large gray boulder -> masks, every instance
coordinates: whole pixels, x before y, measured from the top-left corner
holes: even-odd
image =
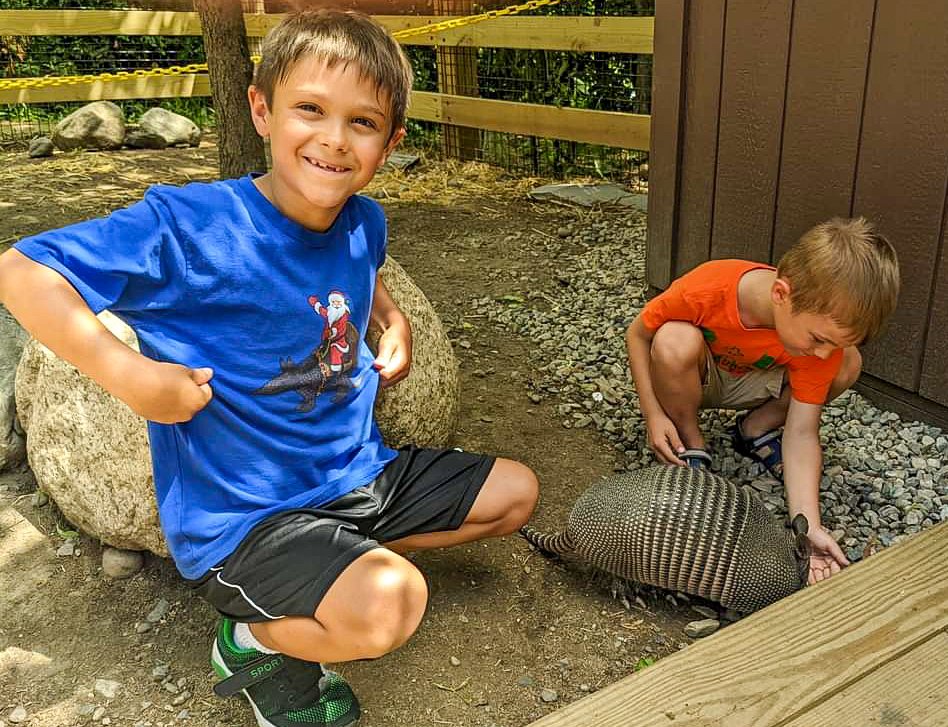
[[[410,375],[394,386],[382,390],[376,402],[375,416],[386,443],[395,448],[408,444],[433,447],[445,446],[456,428],[459,410],[458,362],[438,316],[428,300],[399,264],[389,256],[380,271],[383,282],[396,303],[411,322],[413,339],[413,359]],[[370,327],[366,338],[374,352],[380,331]]]
[[[127,135],[125,141],[127,145],[148,148],[162,148],[179,144],[198,145],[201,138],[201,130],[196,124],[186,117],[156,106],[141,116],[139,121],[138,130]]]
[[[27,439],[27,455],[38,482],[72,523],[105,543],[121,549],[148,550],[165,557],[168,551],[159,526],[145,422],[119,401],[33,339],[25,347],[16,378],[16,404]],[[458,367],[449,341],[432,306],[399,265],[390,259],[381,272],[392,297],[413,323],[414,359],[410,377],[382,393],[377,401],[376,416],[385,441],[395,447],[410,443],[433,446],[446,444],[455,427],[458,411]],[[122,341],[138,349],[133,330],[107,312],[100,318]]]
[[[125,137],[125,124],[124,115],[120,107],[109,101],[96,101],[79,108],[58,122],[53,132],[52,140],[56,147],[64,152],[79,149],[91,149],[108,150],[119,149],[123,144]]]
[[[38,484],[57,504],[67,518],[82,530],[117,548],[151,551],[162,556],[169,554],[159,526],[145,421],[133,414],[129,408],[36,341],[31,339],[24,350],[16,376],[16,402],[19,418],[27,436],[27,455]],[[111,314],[105,313],[100,317],[111,331],[127,344],[137,349],[137,341],[131,329]]]
[[[15,374],[28,335],[4,307],[0,306],[0,471],[8,469],[24,462],[26,458],[25,440],[16,415],[14,386]]]

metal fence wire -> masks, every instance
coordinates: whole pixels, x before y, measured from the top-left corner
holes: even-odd
[[[415,90],[563,107],[649,114],[651,101],[652,55],[646,54],[424,46],[406,45],[415,75]],[[430,156],[445,155],[499,165],[514,173],[558,177],[581,175],[623,180],[635,178],[646,152],[530,136],[446,126],[432,122],[409,120],[406,148],[423,151]],[[0,27],[0,77],[14,78],[90,74],[158,68],[206,61],[201,36],[9,36]],[[37,135],[50,133],[58,120],[83,104],[73,103],[0,105],[0,143],[21,145]],[[410,4],[396,0],[355,0],[349,3],[369,12],[388,14],[469,15],[508,4],[499,0],[485,6],[466,0],[419,0]],[[560,4],[527,11],[527,15],[590,16],[653,16],[655,0],[561,0]],[[154,0],[135,3],[124,0],[0,0],[0,9],[130,9],[193,10],[190,0]],[[145,110],[158,105],[184,115],[207,129],[214,126],[213,104],[209,98],[119,100],[129,121],[134,122]],[[291,8],[325,2],[242,0],[246,12],[281,12]]]

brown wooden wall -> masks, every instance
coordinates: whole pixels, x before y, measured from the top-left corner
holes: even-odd
[[[873,221],[898,249],[902,273],[900,304],[883,337],[867,347],[863,386],[903,412],[940,423],[948,423],[948,252],[945,241],[948,218],[948,3],[943,0],[657,0],[650,170],[648,281],[658,288],[707,259],[738,257],[773,262],[808,228],[830,217],[863,215]]]

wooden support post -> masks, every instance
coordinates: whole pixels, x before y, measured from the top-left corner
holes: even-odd
[[[469,47],[438,47],[436,54],[439,93],[477,97],[479,93],[477,69],[477,48]],[[443,149],[446,157],[466,161],[478,158],[480,150],[480,130],[473,128],[456,126],[445,124],[443,128]],[[446,15],[461,15],[470,14],[473,10],[473,0],[434,0],[435,13]]]

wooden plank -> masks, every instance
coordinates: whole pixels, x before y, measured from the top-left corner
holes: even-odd
[[[649,149],[649,115],[644,115],[576,109],[492,100],[426,92],[413,92],[408,114],[410,118],[494,131],[568,140],[634,149]],[[131,99],[209,96],[210,90],[207,74],[185,74],[180,76],[160,76],[37,88],[0,90],[0,104]]]
[[[673,275],[677,277],[710,258],[717,156],[722,64],[726,0],[701,0],[690,4],[687,45],[687,66],[685,70],[685,110],[683,117],[677,244],[677,254],[673,266]]]
[[[942,234],[946,187],[948,183],[948,95],[948,3],[905,3],[898,0],[878,0],[859,157],[853,212],[874,220],[895,246],[899,254],[903,285],[898,308],[881,339],[865,349],[865,370],[908,391],[918,391],[928,317],[924,313],[931,306],[938,240]],[[944,359],[935,364],[943,370]]]
[[[901,725],[915,727],[942,727],[948,723],[948,701],[944,697],[948,689],[948,635],[943,632],[928,641],[875,671],[799,718],[787,723],[786,727],[839,727],[843,725],[857,725],[864,727]]]
[[[116,10],[0,10],[0,35],[32,36],[51,35],[201,35],[200,22],[196,12]]]
[[[477,128],[485,130],[568,140],[631,149],[649,149],[649,116],[645,115],[575,109],[413,91],[409,114],[411,118]]]
[[[834,216],[848,217],[851,206],[875,2],[863,0],[840,0],[828,3],[823,0],[795,0],[781,162],[772,259],[774,263],[809,228]]]
[[[652,17],[533,17],[505,16],[456,29],[416,36],[404,41],[409,45],[433,46],[437,45],[559,50],[583,52],[652,53],[654,21]],[[201,35],[197,13],[164,11],[50,10],[0,10],[0,35]],[[378,15],[374,18],[393,32],[422,26],[446,20],[449,16]],[[262,36],[282,19],[282,14],[245,14],[248,36]]]
[[[719,141],[712,232],[711,258],[742,258],[768,262],[770,255],[781,144],[781,134],[789,46],[792,0],[730,0],[727,4],[719,129]]]
[[[939,262],[936,268],[936,278],[931,301],[925,347],[922,360],[919,393],[923,396],[948,407],[948,367],[945,362],[948,361],[948,250],[945,245],[948,241],[948,199],[946,199],[942,212],[943,218],[942,232],[936,253],[936,258]]]
[[[450,45],[591,52],[604,52],[650,54],[653,50],[654,17],[614,17],[610,16],[592,17],[538,16],[532,17],[506,16],[456,29],[408,38],[404,42],[409,45]],[[417,27],[417,23],[409,26],[405,16],[376,16],[380,22],[393,31],[406,27]]]
[[[651,145],[649,157],[649,182],[646,263],[646,276],[648,284],[657,288],[666,288],[672,277],[672,265],[676,254],[680,153],[680,117],[683,90],[682,85],[686,49],[685,38],[690,0],[665,0],[656,5],[656,49],[653,75]]]
[[[34,104],[73,101],[84,101],[184,97],[210,96],[209,80],[207,74],[184,74],[179,76],[134,77],[119,80],[101,81],[22,89],[0,89],[0,104]]]
[[[882,665],[920,646],[948,626],[948,523],[942,523],[852,566],[817,586],[809,587],[702,640],[648,668],[533,723],[535,727],[782,727],[848,688]],[[863,727],[862,723],[842,722],[846,725]]]

